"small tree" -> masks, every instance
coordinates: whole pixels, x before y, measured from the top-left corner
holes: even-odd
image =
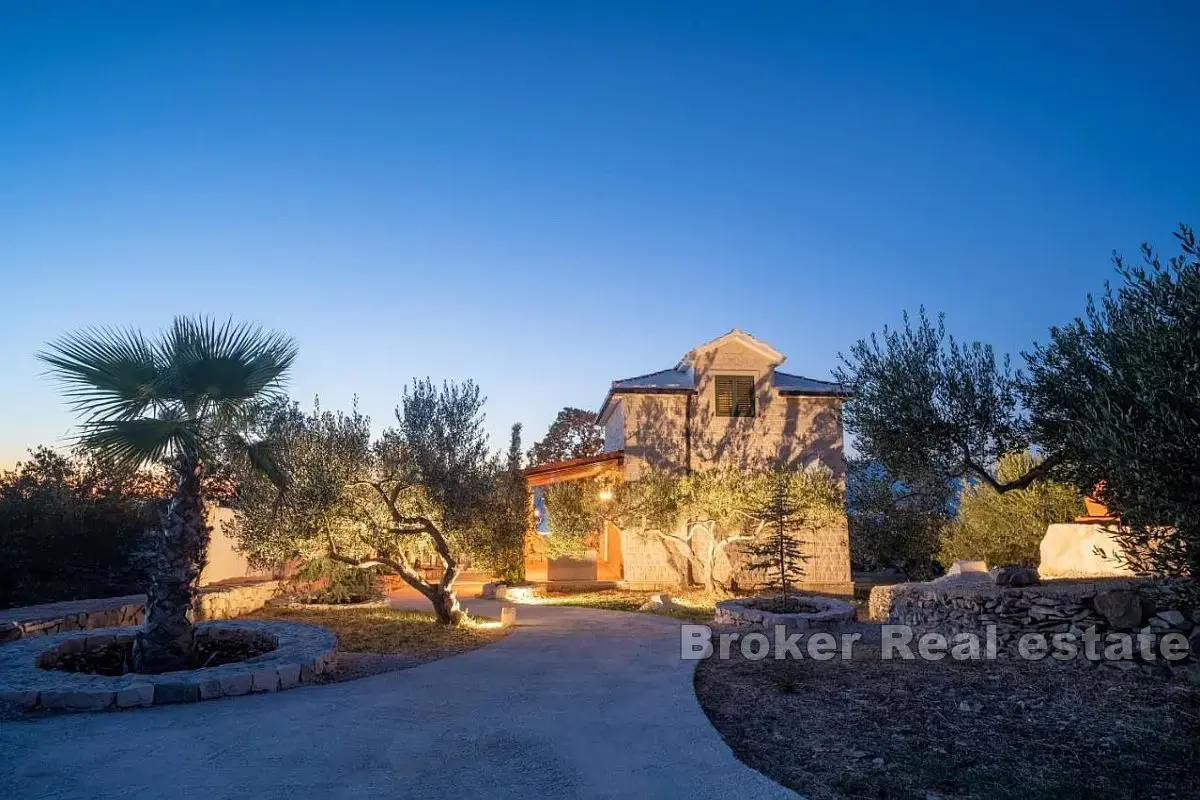
[[[528,486],[522,467],[521,423],[512,425],[509,447],[505,459],[497,465],[495,472],[495,487],[492,494],[492,508],[487,516],[487,530],[480,545],[482,559],[494,575],[510,585],[524,582],[524,559],[525,537],[532,524],[532,510]]]
[[[787,480],[777,479],[773,496],[768,505],[759,511],[758,515],[764,524],[763,534],[755,541],[743,549],[750,559],[747,565],[749,569],[764,571],[769,586],[781,596],[786,604],[790,591],[803,577],[803,563],[809,559],[802,551],[797,529],[806,521],[797,511],[789,495]]]
[[[462,571],[461,554],[468,551],[473,537],[479,534],[479,519],[486,510],[491,488],[489,460],[482,408],[485,400],[472,380],[460,384],[445,382],[439,389],[429,380],[417,380],[405,391],[397,411],[398,429],[386,431],[375,446],[372,473],[354,482],[353,516],[359,524],[358,541],[347,549],[330,540],[329,557],[354,566],[386,565],[430,601],[440,623],[457,624],[463,617],[454,586]],[[441,577],[427,581],[416,568],[421,559],[437,562]]]
[[[570,407],[565,407],[559,412],[544,438],[531,447],[528,455],[531,466],[557,461],[596,455],[603,449],[604,428],[596,422],[596,413],[587,410]]]
[[[240,535],[251,549],[272,557],[289,552],[326,557],[357,568],[382,567],[399,576],[429,600],[440,623],[453,625],[463,618],[454,587],[466,555],[477,551],[493,491],[493,469],[483,428],[483,398],[474,382],[434,384],[422,379],[406,389],[396,411],[398,426],[387,430],[372,444],[368,420],[355,411],[348,415],[316,411],[306,416],[289,407],[269,409],[263,430],[281,432],[277,440],[293,481],[282,503],[269,502],[262,485],[256,491],[250,475],[238,506]],[[439,574],[428,580],[422,569],[429,565]]]
[[[1142,245],[1143,264],[1133,266],[1114,253],[1114,264],[1124,284],[1115,289],[1110,286],[1098,301],[1089,296],[1085,316],[1062,328],[1051,328],[1050,342],[1027,355],[1031,374],[1027,393],[1038,439],[1065,462],[1062,472],[1084,492],[1098,487],[1099,499],[1121,515],[1123,524],[1116,534],[1132,567],[1140,573],[1200,578],[1200,246],[1192,229],[1182,225],[1176,235],[1181,253],[1164,265],[1149,245]]]
[[[956,560],[985,560],[992,566],[1015,565],[1036,566],[1039,559],[1039,546],[1050,524],[1069,522],[1083,511],[1082,495],[1071,485],[1049,480],[1040,480],[1023,489],[1000,494],[981,482],[968,482],[963,485],[958,498],[956,516],[945,528],[938,557],[942,565],[948,567]],[[997,478],[1003,482],[1024,474],[1036,467],[1038,459],[1031,452],[1004,456],[997,467]]]

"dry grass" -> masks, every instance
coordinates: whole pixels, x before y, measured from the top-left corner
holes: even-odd
[[[536,600],[536,604],[579,607],[618,611],[637,612],[652,596],[661,592],[622,590],[605,590],[590,592],[545,592]],[[711,622],[715,612],[715,604],[720,598],[699,590],[669,591],[674,606],[646,613],[652,613],[692,622]]]
[[[332,630],[337,636],[339,651],[350,653],[370,653],[399,654],[430,660],[472,650],[502,638],[507,632],[497,626],[468,623],[455,627],[439,625],[431,612],[397,610],[379,606],[311,609],[284,607],[264,607],[250,616],[254,618],[277,619],[320,625]]]
[[[1029,662],[968,662],[880,661],[877,648],[856,651],[855,661],[706,660],[696,670],[696,689],[702,705],[716,728],[743,761],[789,787],[813,798],[1008,798],[1015,800],[1200,796],[1200,688],[1099,670],[1080,670]]]

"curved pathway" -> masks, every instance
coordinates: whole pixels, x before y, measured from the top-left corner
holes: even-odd
[[[557,607],[518,606],[519,628],[501,641],[472,652],[409,669],[355,681],[217,701],[107,713],[63,715],[25,721],[0,721],[0,798],[335,797],[357,798],[438,797],[618,797],[763,798],[796,796],[737,761],[704,716],[692,691],[693,663],[679,660],[678,621],[649,615]],[[474,614],[498,616],[498,603],[474,599],[464,603]]]

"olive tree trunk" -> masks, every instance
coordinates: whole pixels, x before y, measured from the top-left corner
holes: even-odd
[[[162,530],[157,534],[150,568],[151,584],[149,588],[145,622],[134,644],[133,665],[136,672],[157,673],[189,667],[194,648],[194,629],[189,615],[196,594],[208,544],[210,531],[205,518],[199,466],[195,458],[180,457],[175,466],[176,489],[163,516]]]

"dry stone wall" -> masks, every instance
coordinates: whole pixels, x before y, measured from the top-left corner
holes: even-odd
[[[1055,580],[1028,587],[1011,588],[980,580],[958,585],[919,583],[876,588],[871,595],[871,612],[876,616],[882,603],[887,602],[886,621],[890,624],[911,626],[916,633],[936,631],[945,634],[972,633],[984,636],[993,625],[1001,653],[1015,654],[1021,636],[1028,633],[1053,634],[1066,632],[1080,638],[1090,630],[1103,637],[1110,633],[1149,634],[1157,637],[1172,631],[1189,637],[1191,657],[1169,664],[1161,659],[1146,661],[1139,652],[1133,660],[1102,662],[1121,669],[1135,669],[1165,676],[1176,673],[1191,680],[1200,680],[1200,607],[1194,607],[1182,585],[1141,579]],[[1088,664],[1082,651],[1076,660],[1063,663]]]

